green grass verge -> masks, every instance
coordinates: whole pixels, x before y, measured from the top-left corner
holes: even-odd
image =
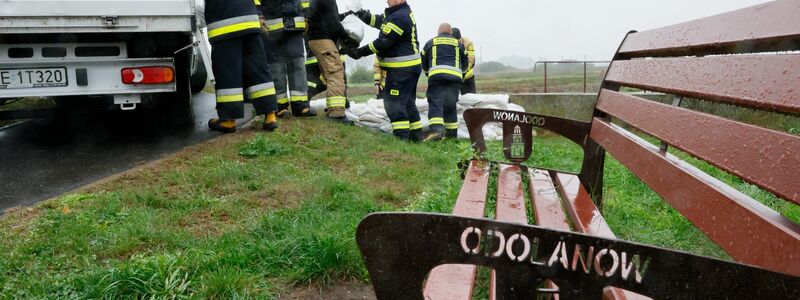
[[[273,298],[297,284],[324,283],[340,279],[367,280],[367,275],[354,241],[356,224],[369,212],[406,210],[450,213],[462,183],[455,163],[472,155],[469,143],[462,141],[420,145],[405,144],[385,135],[331,123],[318,119],[285,122],[281,133],[269,134],[247,131],[224,137],[186,151],[154,166],[131,172],[77,194],[64,196],[35,207],[13,211],[0,220],[0,299],[168,298],[172,299],[195,298],[227,299],[234,298]],[[612,158],[607,159],[605,217],[620,238],[718,257],[726,256],[685,219]],[[572,172],[580,168],[581,149],[567,140],[546,135],[536,139],[534,158],[528,163]],[[779,205],[781,201],[707,165],[697,165],[800,222],[800,207]],[[496,189],[491,186],[488,211],[493,211]],[[499,147],[493,147],[490,157],[499,158]]]

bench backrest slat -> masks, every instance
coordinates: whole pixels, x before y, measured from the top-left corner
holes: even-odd
[[[734,258],[739,261],[760,266],[771,270],[800,276],[800,261],[795,257],[800,251],[800,226],[775,212],[756,201],[669,154],[664,154],[653,145],[617,126],[596,118],[591,131],[591,137],[613,156],[688,219]],[[778,251],[771,251],[767,249],[781,249]]]
[[[613,62],[608,71],[605,82],[635,88],[733,104],[759,109],[800,114],[800,59],[800,55],[788,54],[784,55],[735,55],[692,58],[666,58],[619,60]],[[800,11],[796,17],[800,19]]]
[[[721,52],[726,53],[777,51],[797,49],[800,42],[800,2],[792,0],[785,0],[766,3],[727,13],[662,28],[631,34],[622,45],[619,51],[620,55],[629,56],[651,56],[712,54]]]
[[[800,186],[797,182],[800,166],[800,137],[682,108],[650,101],[634,96],[607,90],[602,90],[597,104],[597,108],[630,125],[706,161],[747,181],[774,193],[783,198],[800,204]]]

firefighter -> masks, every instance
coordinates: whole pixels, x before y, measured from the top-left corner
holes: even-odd
[[[345,110],[347,103],[344,65],[340,56],[338,44],[357,45],[349,36],[344,29],[341,23],[343,16],[338,14],[338,7],[335,0],[315,0],[311,2],[307,17],[309,24],[307,35],[309,50],[314,53],[327,88],[327,109],[326,114],[328,118],[344,121],[346,119]]]
[[[477,93],[476,88],[474,73],[476,59],[474,43],[470,39],[463,37],[461,31],[457,28],[453,28],[453,36],[461,42],[464,46],[466,50],[469,62],[469,64],[467,68],[467,72],[464,78],[464,81],[461,88],[461,94],[473,94]]]
[[[415,104],[417,84],[421,71],[421,60],[417,35],[416,23],[410,6],[403,0],[387,0],[388,6],[383,15],[375,15],[366,10],[362,10],[356,13],[361,20],[373,27],[380,29],[379,38],[367,45],[353,50],[348,49],[349,54],[354,60],[375,53],[378,58],[380,67],[387,71],[384,95],[385,109],[392,123],[393,134],[402,140],[421,141],[422,137],[422,124],[419,113]]]
[[[218,119],[212,119],[207,123],[210,129],[227,133],[236,132],[235,120],[244,117],[244,106],[245,92],[251,101],[258,115],[265,115],[264,129],[270,131],[277,129],[276,113],[277,109],[275,85],[269,71],[262,38],[260,34],[261,26],[257,7],[258,1],[248,0],[207,0],[205,14],[208,25],[208,34],[212,47],[212,68],[216,78],[216,96]]]
[[[376,99],[383,99],[383,93],[386,83],[386,72],[382,67],[381,69],[379,61],[376,56],[373,67],[374,69],[374,84],[376,88]]]
[[[423,141],[441,141],[444,137],[453,138],[457,137],[458,119],[456,108],[462,81],[467,70],[467,56],[464,46],[460,44],[458,40],[452,36],[452,30],[450,24],[444,23],[438,29],[438,36],[427,42],[422,51],[422,67],[428,77],[428,86],[427,95],[429,106],[429,132]]]
[[[268,32],[266,44],[268,61],[272,62],[269,67],[275,79],[278,107],[278,118],[289,118],[293,116],[308,117],[317,115],[309,107],[308,87],[306,79],[304,40],[304,32],[306,28],[306,21],[303,15],[303,5],[300,0],[262,0],[261,10],[264,16]]]

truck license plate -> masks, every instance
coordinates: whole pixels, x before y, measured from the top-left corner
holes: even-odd
[[[57,87],[62,87],[68,85],[67,73],[66,68],[60,67],[62,68],[44,68],[22,69],[0,69],[0,89],[34,88]]]

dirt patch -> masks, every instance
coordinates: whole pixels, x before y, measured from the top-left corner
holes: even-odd
[[[282,295],[278,300],[318,300],[333,299],[348,300],[377,299],[372,288],[368,283],[356,282],[338,282],[322,287],[314,285],[306,287],[299,288],[286,295]]]
[[[178,222],[179,226],[191,232],[194,237],[220,237],[225,232],[224,228],[232,224],[230,216],[225,212],[210,212],[206,210],[202,210],[188,215],[182,218]]]
[[[43,213],[43,209],[40,207],[18,207],[6,209],[3,217],[0,217],[1,222],[8,226],[2,226],[9,229],[9,233],[15,234],[28,231],[38,217]]]

